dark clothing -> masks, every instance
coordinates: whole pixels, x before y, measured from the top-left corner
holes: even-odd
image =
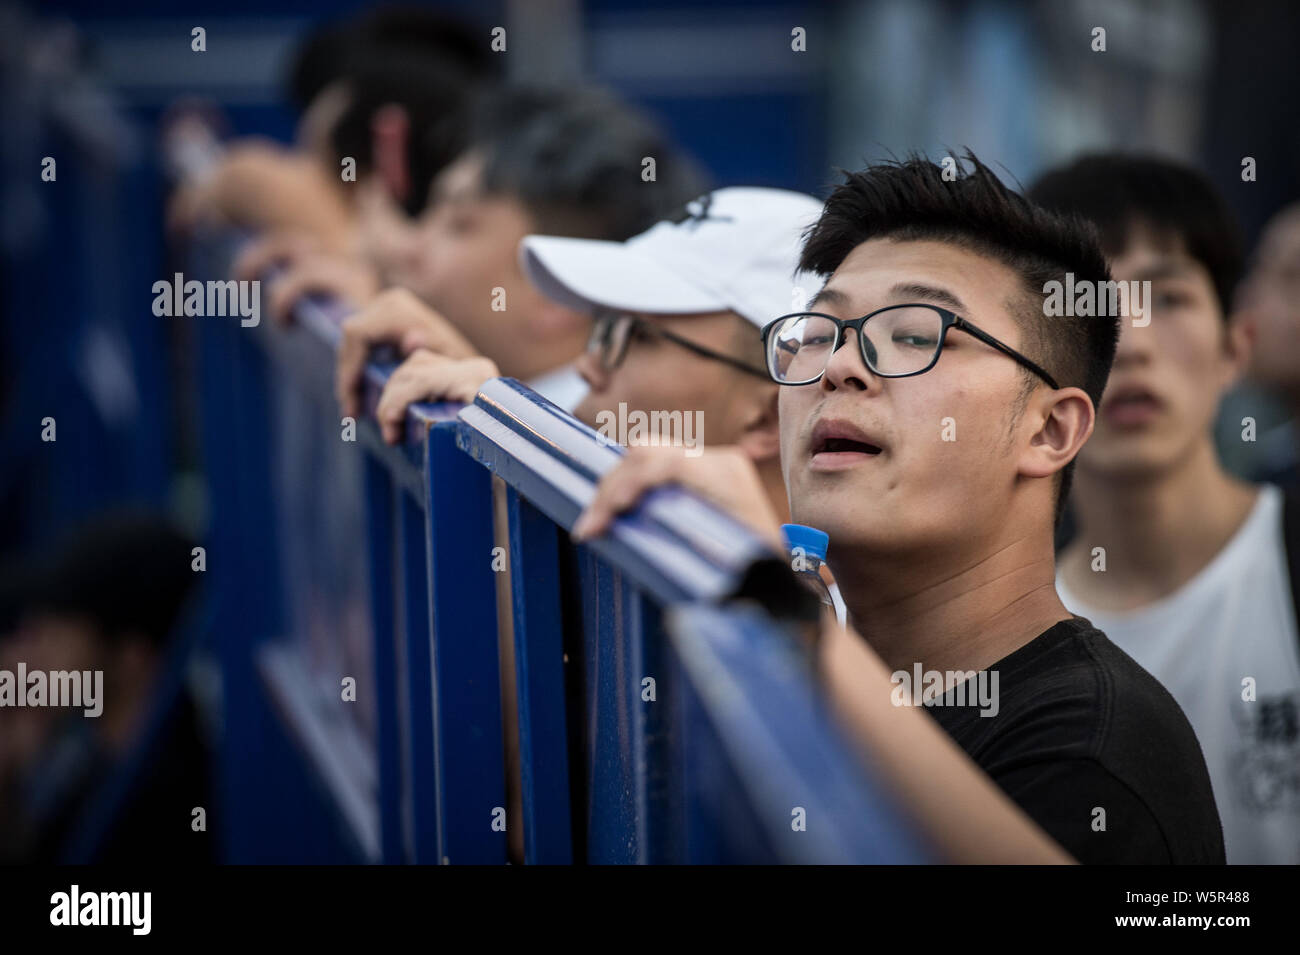
[[[212,771],[215,755],[204,733],[198,705],[190,693],[183,690],[141,770],[141,777],[133,787],[109,831],[88,862],[95,864],[199,865],[216,863],[216,850],[211,828],[215,792]],[[193,809],[201,807],[205,810],[205,830],[194,831]]]
[[[188,692],[182,691],[156,737],[145,746],[143,762],[133,767],[108,757],[97,744],[90,721],[78,714],[67,722],[41,763],[31,769],[32,780],[7,804],[0,800],[0,863],[149,864],[208,864],[216,861],[215,842],[207,831],[194,832],[192,810],[201,806],[209,815],[213,810],[212,751],[204,732],[198,706]],[[80,842],[84,825],[101,834],[87,843]],[[113,798],[125,772],[132,778],[128,788]]]
[[[1185,715],[1165,687],[1082,617],[1065,619],[987,669],[998,672],[997,715],[982,716],[979,705],[953,705],[955,688],[925,708],[953,738],[1031,818],[1080,862],[1098,864],[1225,864],[1225,853],[1221,826],[1201,748]]]

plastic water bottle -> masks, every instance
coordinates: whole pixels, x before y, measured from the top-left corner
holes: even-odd
[[[825,532],[809,526],[796,524],[783,524],[782,529],[787,547],[791,554],[791,565],[796,575],[808,588],[814,592],[823,605],[835,615],[836,609],[828,588],[820,574],[820,568],[825,559],[830,536]]]

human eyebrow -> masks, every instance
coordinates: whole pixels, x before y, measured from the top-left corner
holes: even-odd
[[[967,312],[966,306],[955,294],[945,289],[920,283],[897,283],[890,291],[891,296],[901,300],[918,299],[960,312]]]
[[[828,286],[824,286],[807,304],[806,308],[811,310],[820,305],[847,307],[850,297],[837,289]]]

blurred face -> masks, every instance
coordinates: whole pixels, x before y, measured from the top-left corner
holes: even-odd
[[[779,389],[782,460],[793,520],[829,530],[833,549],[898,552],[981,546],[1016,518],[1011,506],[1017,471],[1016,443],[1010,430],[1023,381],[1018,363],[966,333],[951,329],[935,367],[920,376],[890,379],[876,377],[863,364],[856,333],[846,329],[844,342],[831,358],[820,382]],[[888,305],[920,302],[948,308],[1014,349],[1021,350],[1022,332],[1012,312],[1012,298],[1021,283],[1015,272],[991,259],[941,242],[874,239],[853,249],[827,283],[813,309],[848,321]]]
[[[1296,344],[1300,339],[1300,206],[1287,211],[1270,225],[1261,241],[1255,264],[1240,288],[1237,320],[1247,328],[1253,344],[1249,373],[1254,380],[1266,387],[1279,390],[1294,400],[1300,399],[1300,350]]]
[[[408,277],[408,262],[413,249],[419,248],[423,233],[420,223],[409,218],[381,181],[372,176],[357,185],[356,219],[360,252],[378,271],[383,285],[403,284],[402,279]]]
[[[100,651],[102,640],[93,622],[86,618],[51,612],[35,612],[25,617],[10,641],[5,644],[6,659],[0,666],[12,669],[11,664],[19,660],[24,661],[30,670],[71,670],[92,669],[101,664]]]
[[[1124,253],[1110,261],[1114,281],[1151,281],[1149,325],[1134,328],[1131,318],[1123,318],[1116,357],[1098,412],[1094,433],[1079,455],[1078,472],[1110,477],[1143,477],[1161,473],[1186,460],[1201,443],[1210,441],[1210,431],[1220,398],[1236,377],[1237,367],[1230,354],[1222,316],[1209,273],[1177,243],[1159,242],[1141,230],[1135,231]]]
[[[626,412],[679,411],[702,411],[703,442],[712,445],[732,444],[739,438],[755,388],[769,391],[777,386],[695,353],[671,341],[633,329],[622,362],[612,371],[605,370],[598,355],[589,351],[580,356],[576,367],[591,389],[575,412],[575,417],[595,427],[599,411],[618,412],[619,403],[626,403]],[[761,355],[755,349],[748,355],[737,348],[742,333],[757,339],[755,327],[731,311],[688,316],[639,315],[657,327],[721,354],[730,355],[762,368]]]
[[[396,278],[452,322],[478,350],[495,361],[504,374],[529,379],[573,358],[580,349],[587,320],[546,300],[526,278],[519,263],[518,250],[521,240],[538,227],[519,200],[483,192],[481,158],[471,152],[447,167],[434,183],[432,198],[415,245]]]
[[[105,661],[101,647],[102,639],[92,622],[84,618],[57,613],[35,612],[25,616],[15,631],[0,642],[0,668],[16,673],[19,662],[25,663],[28,671],[92,670],[104,667]],[[67,715],[66,711],[50,707],[24,707],[4,710],[0,746],[0,770],[8,762],[21,766],[38,753],[49,741],[49,734]]]

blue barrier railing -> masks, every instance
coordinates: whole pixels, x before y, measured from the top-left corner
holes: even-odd
[[[622,451],[515,380],[490,380],[470,406],[413,405],[402,445],[387,446],[369,416],[356,423],[354,443],[334,410],[331,381],[342,311],[330,302],[300,302],[291,328],[243,328],[231,319],[203,318],[203,400],[213,504],[210,539],[224,686],[223,839],[230,861],[281,861],[310,846],[310,857],[341,861],[496,863],[508,860],[505,826],[522,825],[526,862],[912,862],[930,857],[923,842],[849,749],[784,634],[760,612],[728,601],[754,562],[771,556],[747,528],[683,489],[660,488],[598,540],[574,546],[566,531]],[[518,726],[522,819],[508,819],[496,574],[507,574]],[[371,412],[393,365],[379,361],[367,368],[366,405]],[[295,400],[310,410],[286,429],[284,416]],[[196,262],[210,275],[225,274],[216,255]],[[340,486],[359,492],[321,503]],[[361,528],[350,539],[334,525]],[[494,480],[505,506],[494,509]]]

